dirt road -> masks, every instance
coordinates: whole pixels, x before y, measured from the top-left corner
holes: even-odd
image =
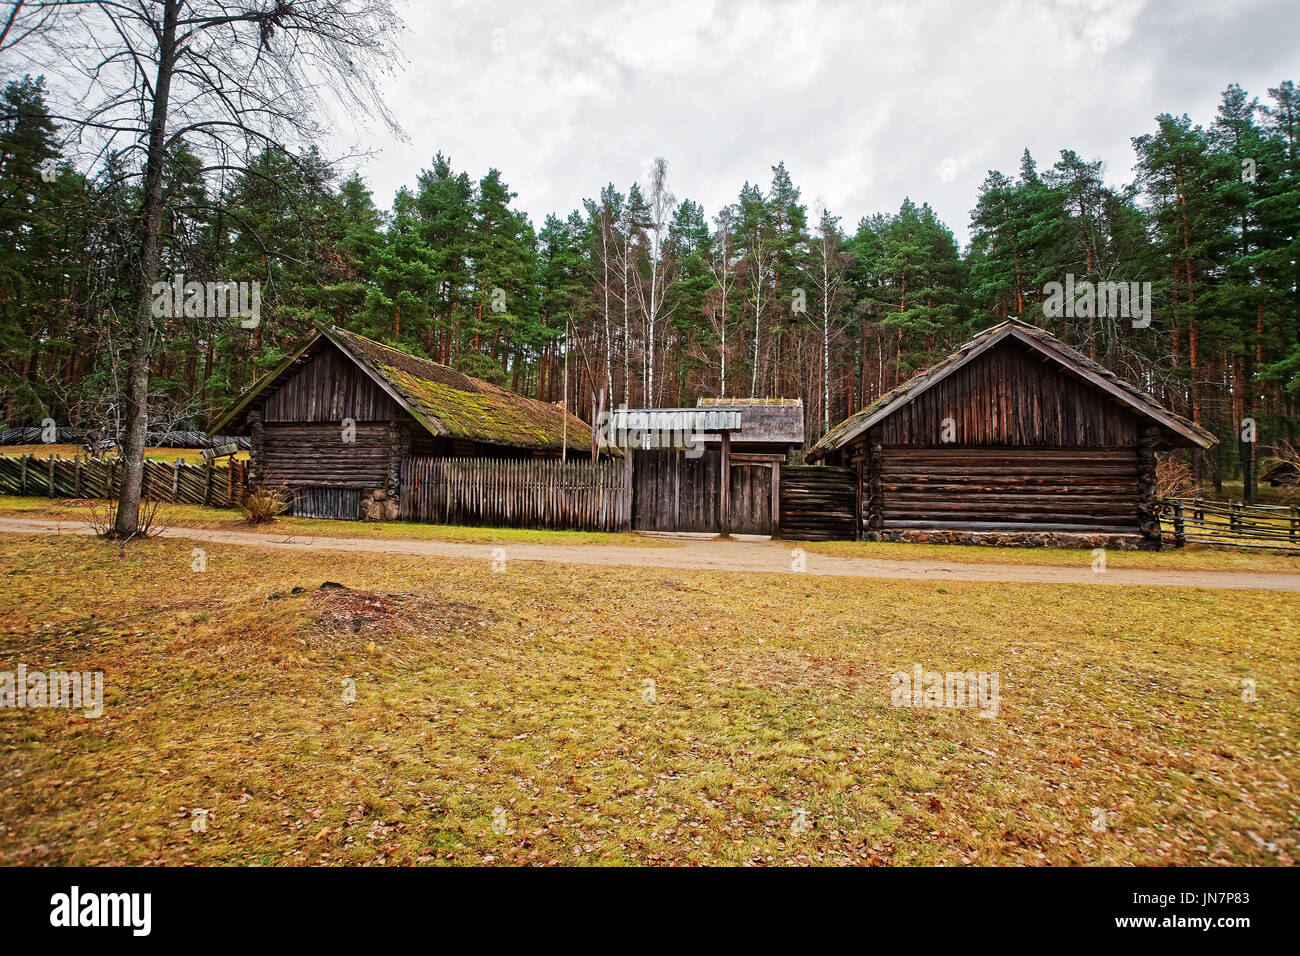
[[[690,569],[756,573],[792,573],[791,549],[798,543],[765,541],[673,540],[671,547],[642,548],[605,545],[493,544],[384,539],[290,536],[248,532],[169,528],[163,535],[200,542],[307,551],[340,551],[414,555],[465,560],[492,561],[495,547],[502,547],[506,562],[535,561],[586,565]],[[804,574],[923,580],[1133,586],[1191,587],[1215,589],[1253,589],[1300,592],[1300,574],[1204,571],[1110,569],[1100,574],[1092,572],[1089,552],[1081,551],[1079,567],[1007,565],[833,557],[807,553]],[[84,525],[46,520],[0,519],[0,532],[28,534],[91,534]]]

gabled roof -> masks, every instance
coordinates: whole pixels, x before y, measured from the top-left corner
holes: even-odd
[[[1160,405],[1155,398],[1059,340],[1045,330],[1016,319],[1009,319],[980,333],[945,359],[880,396],[869,405],[832,428],[808,451],[807,460],[815,461],[840,448],[895,412],[930,388],[1006,339],[1013,338],[1052,359],[1062,368],[1131,409],[1136,414],[1154,422],[1191,445],[1207,449],[1219,441],[1212,433]]]
[[[320,347],[322,338],[356,363],[361,370],[432,435],[535,450],[558,451],[566,441],[571,450],[590,451],[590,426],[553,404],[519,395],[495,384],[463,374],[446,366],[401,351],[343,329],[321,327],[300,350],[253,385],[211,425],[209,434],[238,420],[251,403],[278,387],[297,371],[300,357]]]

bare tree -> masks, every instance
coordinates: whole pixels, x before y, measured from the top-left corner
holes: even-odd
[[[667,165],[664,157],[656,157],[651,166],[649,199],[650,231],[649,257],[651,274],[649,288],[638,287],[638,298],[645,321],[645,364],[643,374],[647,405],[653,408],[656,404],[655,383],[654,379],[656,335],[667,288],[670,282],[669,265],[665,260],[663,234],[668,225],[667,220],[676,199],[667,187]]]
[[[156,0],[150,3],[107,0],[68,0],[35,4],[60,15],[56,27],[41,33],[50,55],[50,72],[81,88],[66,115],[54,115],[104,152],[117,154],[141,181],[130,274],[131,312],[126,382],[125,466],[114,532],[119,538],[131,538],[137,531],[149,406],[150,355],[154,337],[153,288],[160,274],[164,213],[164,169],[168,154],[182,142],[205,160],[203,171],[247,169],[252,155],[271,148],[293,157],[287,143],[311,141],[323,132],[315,117],[326,96],[336,101],[353,116],[378,116],[396,135],[401,133],[378,95],[377,79],[396,65],[394,41],[402,26],[390,0]]]
[[[0,14],[0,53],[10,51],[26,41],[32,40],[53,25],[55,15],[58,11],[57,5],[43,2],[30,3],[23,0],[13,0],[8,6],[8,10]]]
[[[719,335],[719,398],[725,398],[727,390],[726,378],[727,372],[727,335],[728,302],[734,275],[732,229],[735,208],[729,205],[723,207],[716,218],[717,230],[715,234],[714,254],[709,261],[709,267],[716,285],[715,291],[717,299],[715,327]]]
[[[822,370],[822,435],[830,429],[830,347],[833,325],[839,318],[839,308],[845,283],[845,258],[842,253],[838,225],[839,217],[834,217],[823,207],[819,221],[817,237],[813,242],[813,261],[812,278],[821,306]]]
[[[751,399],[757,395],[760,360],[760,335],[764,310],[769,303],[770,294],[775,296],[775,278],[774,269],[775,255],[766,225],[760,222],[755,224],[749,242],[748,258],[745,264],[754,312],[753,364],[751,378]]]

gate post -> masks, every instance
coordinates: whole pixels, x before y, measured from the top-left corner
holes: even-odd
[[[625,530],[632,530],[634,469],[633,460],[633,449],[630,443],[626,443],[623,449],[624,455],[623,522]]]
[[[720,521],[721,537],[725,539],[729,538],[730,530],[730,454],[731,434],[729,430],[723,430],[721,434],[720,493],[720,508],[721,512]]]
[[[782,461],[774,461],[771,465],[771,501],[772,523],[772,538],[777,540],[781,537],[780,514],[780,494]]]

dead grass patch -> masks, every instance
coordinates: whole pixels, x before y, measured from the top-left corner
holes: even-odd
[[[16,665],[105,671],[105,715],[96,721],[56,710],[0,710],[0,862],[58,864],[617,864],[1292,864],[1298,847],[1296,726],[1300,725],[1300,595],[1176,589],[911,582],[622,568],[612,590],[608,570],[518,562],[495,574],[488,563],[392,555],[316,555],[211,545],[205,574],[191,572],[191,544],[163,538],[124,550],[91,538],[5,536],[0,556],[0,671]],[[890,706],[890,676],[916,665],[1000,673],[1001,713],[989,721],[968,710],[919,710]],[[193,809],[209,810],[207,833],[190,832]],[[808,833],[792,832],[795,811],[807,814]],[[1244,679],[1255,680],[1256,700],[1243,699]]]

